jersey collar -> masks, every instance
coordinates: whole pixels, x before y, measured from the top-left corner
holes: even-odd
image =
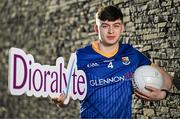
[[[118,51],[118,47],[113,51],[109,53],[106,53],[100,50],[99,47],[99,41],[93,41],[92,43],[92,47],[94,51],[100,54],[105,57],[109,58],[114,56]]]

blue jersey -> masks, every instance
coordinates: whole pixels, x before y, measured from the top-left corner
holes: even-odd
[[[79,70],[83,70],[85,72],[87,80],[87,94],[84,100],[80,102],[81,104],[80,110],[80,114],[81,118],[131,118],[132,108],[131,110],[132,102],[132,93],[133,89],[131,80],[134,72],[139,66],[143,65],[147,65],[151,64],[150,60],[137,50],[130,45],[126,44],[120,44],[118,49],[109,56],[100,52],[97,48],[97,44],[95,41],[93,44],[89,45],[84,48],[77,50],[77,66]]]

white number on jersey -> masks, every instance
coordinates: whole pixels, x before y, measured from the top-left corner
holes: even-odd
[[[109,62],[108,67],[109,68],[113,68],[113,66],[112,62]]]

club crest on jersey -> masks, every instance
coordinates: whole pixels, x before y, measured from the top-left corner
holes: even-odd
[[[129,59],[129,57],[122,57],[122,63],[125,65],[129,65],[131,63]]]

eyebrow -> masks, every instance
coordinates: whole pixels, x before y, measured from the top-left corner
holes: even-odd
[[[121,25],[123,23],[118,22],[116,23],[112,24],[114,25]],[[100,25],[110,25],[107,23],[103,23]]]
[[[114,25],[121,25],[123,23],[117,22],[119,23],[115,23]]]
[[[105,23],[100,24],[103,25],[108,25],[110,24]]]

